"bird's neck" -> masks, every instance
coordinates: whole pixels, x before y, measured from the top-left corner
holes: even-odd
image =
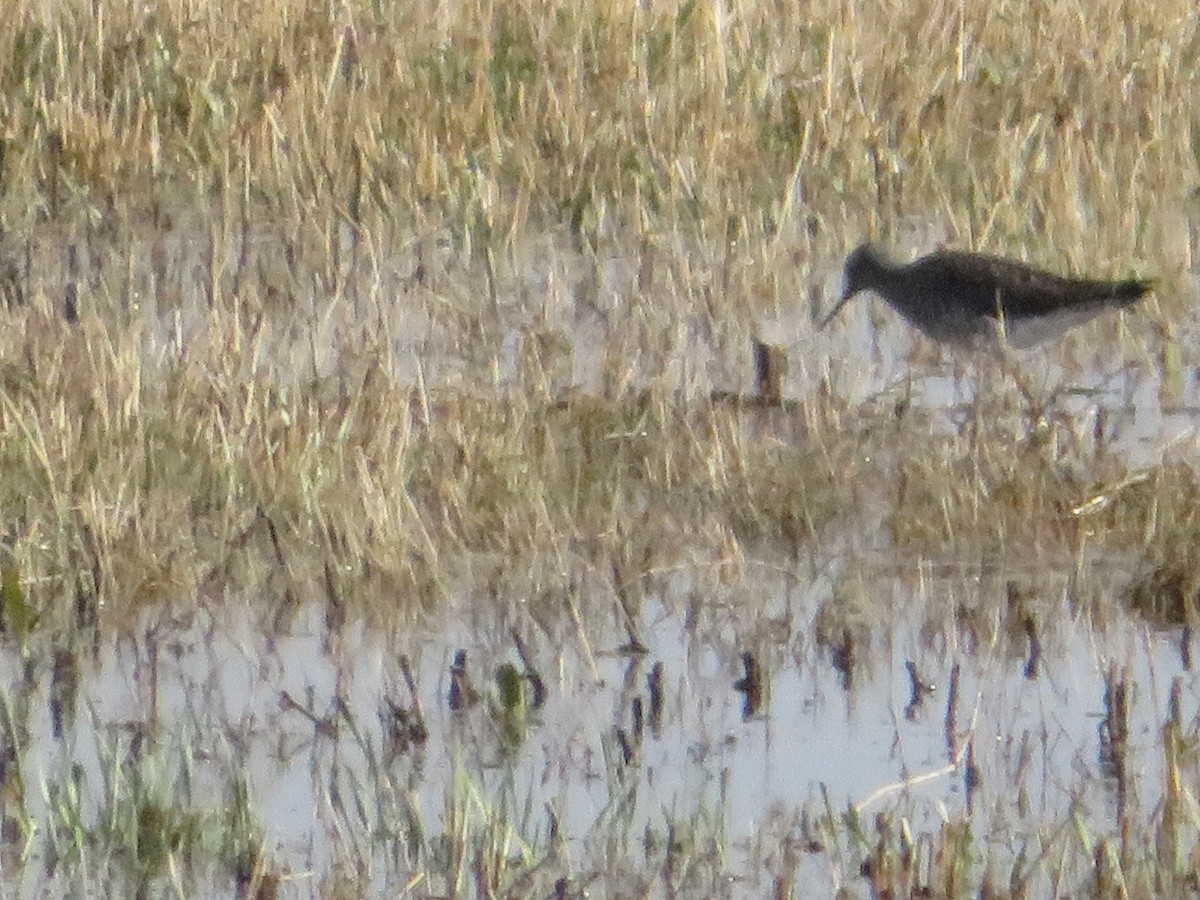
[[[879,293],[887,293],[899,286],[907,283],[907,267],[880,255],[870,258],[862,273],[862,282],[865,287]]]

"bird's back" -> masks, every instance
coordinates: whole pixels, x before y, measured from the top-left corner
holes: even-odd
[[[906,267],[911,288],[946,302],[960,304],[975,315],[996,317],[998,313],[1009,319],[1043,316],[1077,306],[1121,307],[1136,301],[1151,289],[1153,281],[1133,279],[1112,281],[1063,277],[1015,261],[987,255],[956,251],[940,251],[917,260]]]

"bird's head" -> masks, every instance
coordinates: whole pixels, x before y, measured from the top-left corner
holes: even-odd
[[[822,322],[819,327],[823,329],[837,316],[845,305],[856,295],[862,291],[876,287],[881,276],[891,264],[881,249],[870,243],[863,243],[848,255],[844,267],[844,287],[840,300]]]

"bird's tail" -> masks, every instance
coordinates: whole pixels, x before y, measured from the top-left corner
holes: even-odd
[[[1112,283],[1112,298],[1123,304],[1130,304],[1139,299],[1154,288],[1156,282],[1152,279],[1130,279]]]

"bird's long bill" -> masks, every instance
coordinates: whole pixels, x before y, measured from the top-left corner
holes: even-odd
[[[818,326],[818,330],[823,330],[836,318],[843,308],[849,301],[853,295],[848,293],[843,295],[826,317],[822,320]]]

